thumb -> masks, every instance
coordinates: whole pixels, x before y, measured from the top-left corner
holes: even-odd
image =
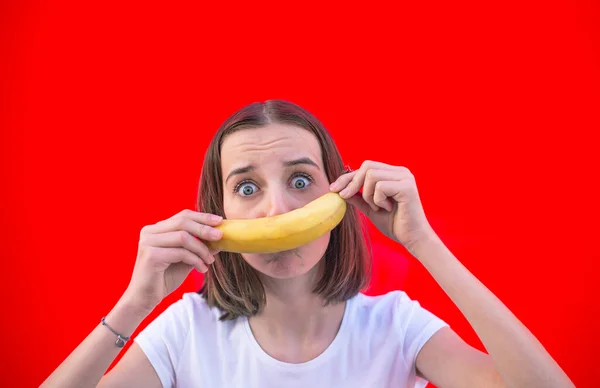
[[[370,206],[363,198],[361,193],[358,193],[353,196],[347,199],[346,202],[356,207],[362,213],[368,216],[372,210]]]

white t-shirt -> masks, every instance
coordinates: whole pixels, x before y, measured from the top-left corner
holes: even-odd
[[[334,387],[353,388],[377,387],[382,388],[424,387],[428,382],[416,376],[415,362],[417,354],[430,337],[446,324],[400,291],[394,291],[385,295],[373,297],[359,294],[348,301],[340,328],[334,340],[326,350],[314,359],[300,364],[285,363],[270,357],[260,346],[253,335],[246,317],[241,317],[231,321],[219,321],[220,311],[216,308],[210,308],[203,297],[196,293],[186,293],[181,300],[174,303],[137,335],[135,342],[140,346],[155,369],[164,387],[253,388],[330,388]]]

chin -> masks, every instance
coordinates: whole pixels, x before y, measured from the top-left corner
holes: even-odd
[[[310,243],[295,249],[279,252],[267,254],[242,254],[245,261],[256,270],[262,274],[275,279],[289,279],[298,277],[306,274],[315,269],[323,257],[328,246],[330,234],[329,233]]]

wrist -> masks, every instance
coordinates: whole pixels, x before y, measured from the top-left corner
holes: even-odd
[[[123,296],[106,316],[105,320],[108,325],[123,336],[130,337],[145,318],[149,315],[152,310],[140,305],[132,300],[126,295]]]
[[[445,245],[443,243],[437,234],[430,228],[419,235],[410,242],[406,247],[410,254],[414,256],[417,260],[422,261],[431,255],[432,249],[437,250]]]
[[[142,298],[137,297],[133,292],[126,291],[122,296],[116,305],[122,310],[127,311],[128,315],[139,318],[143,320],[147,316],[154,310],[157,305],[154,301],[147,301]]]
[[[139,287],[130,284],[121,297],[118,304],[131,311],[131,313],[137,316],[148,316],[156,307],[162,301],[151,292],[146,292]]]

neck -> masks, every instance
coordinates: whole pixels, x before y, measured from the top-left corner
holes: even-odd
[[[315,338],[330,335],[332,330],[337,331],[344,313],[345,303],[330,304],[326,306],[323,298],[313,292],[314,287],[318,278],[319,270],[318,265],[306,274],[292,279],[278,279],[267,277],[261,279],[265,288],[266,298],[266,304],[263,310],[251,319],[255,327],[260,326],[262,330],[266,330],[272,336],[293,341],[310,341]]]

